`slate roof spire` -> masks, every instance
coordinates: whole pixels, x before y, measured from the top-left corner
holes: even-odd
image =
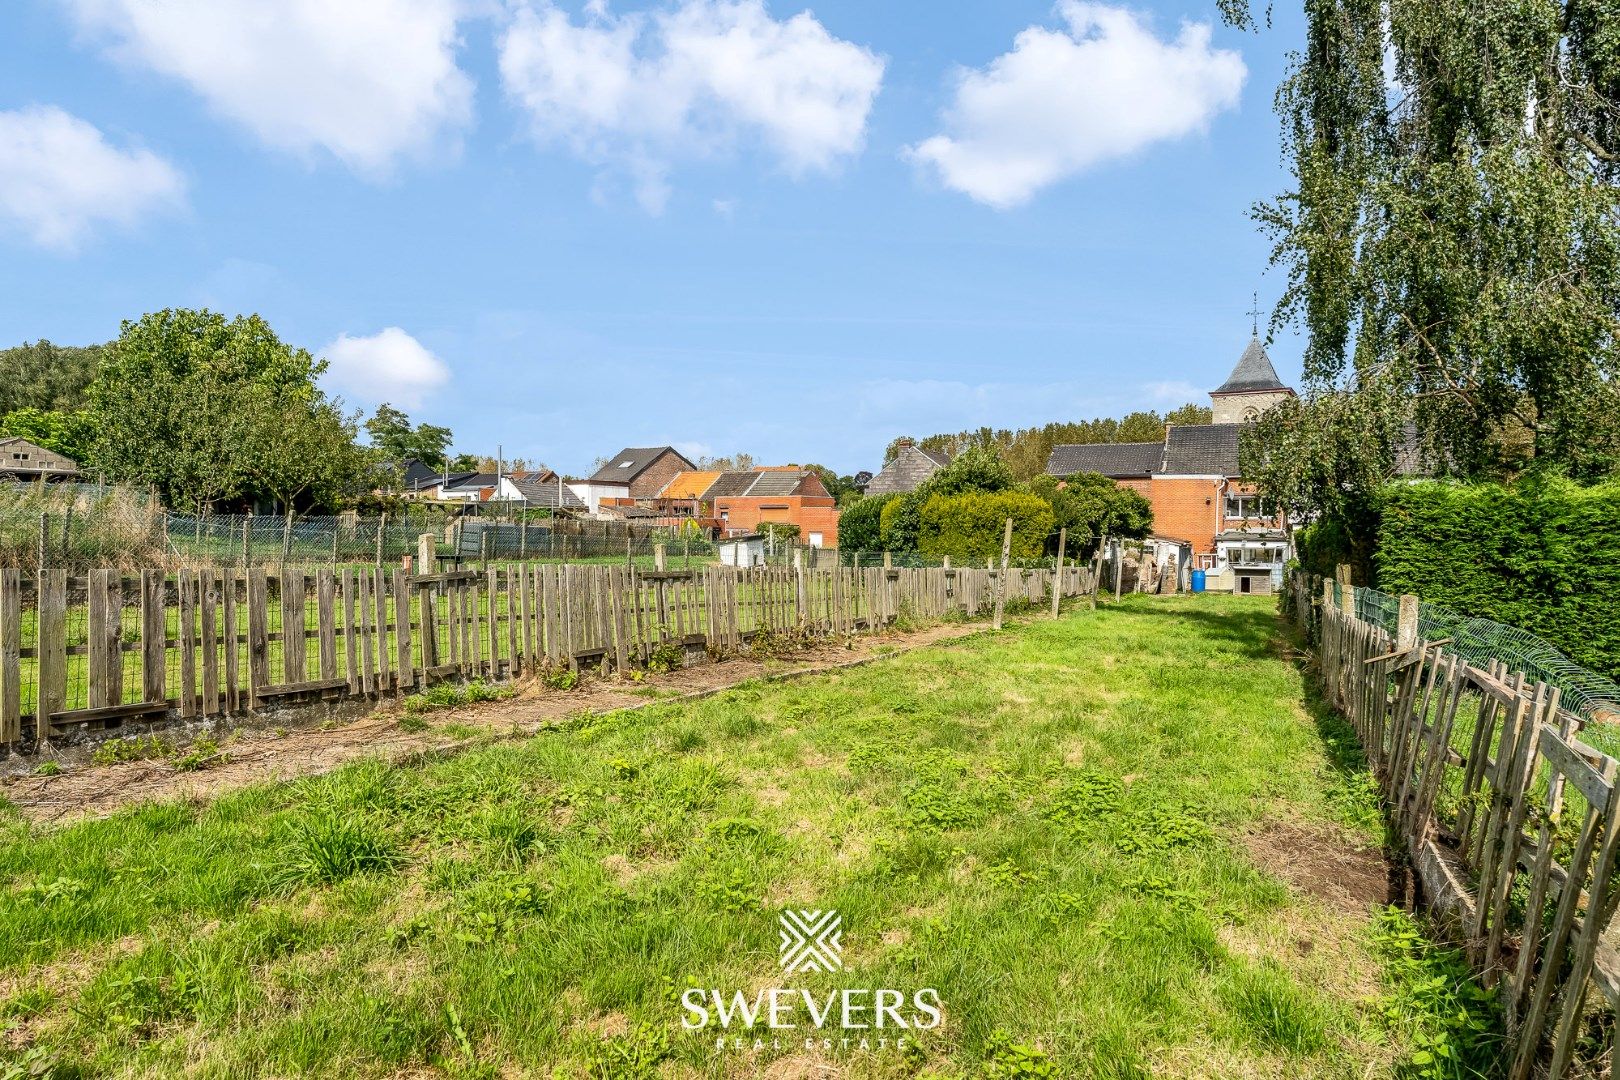
[[[1225,383],[1211,393],[1217,394],[1234,393],[1248,393],[1289,389],[1280,379],[1259,339],[1256,335],[1251,340]]]

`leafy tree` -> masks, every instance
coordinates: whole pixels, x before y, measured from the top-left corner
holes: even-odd
[[[1620,468],[1620,188],[1620,53],[1612,8],[1592,0],[1531,4],[1510,0],[1426,0],[1389,4],[1371,0],[1306,0],[1307,42],[1277,96],[1293,187],[1254,213],[1274,241],[1273,261],[1289,274],[1273,323],[1299,322],[1309,332],[1304,362],[1308,385],[1323,392],[1377,380],[1391,384],[1412,401],[1415,428],[1432,461],[1470,477],[1510,475],[1534,458],[1579,478],[1597,478]],[[1244,0],[1222,0],[1227,20],[1245,26],[1252,19]]]
[[[26,408],[43,411],[74,411],[84,407],[88,399],[88,388],[95,379],[105,347],[98,345],[83,347],[58,346],[45,339],[0,351],[0,417]]]
[[[1398,473],[1399,454],[1407,440],[1407,409],[1396,386],[1374,382],[1357,390],[1319,392],[1277,403],[1246,428],[1240,439],[1240,472],[1284,511],[1287,524],[1310,521],[1328,522],[1363,545],[1371,542],[1376,523],[1378,490]],[[1369,552],[1361,551],[1355,561],[1365,563]]]
[[[1084,557],[1090,553],[1105,535],[1122,538],[1143,538],[1151,532],[1153,521],[1151,505],[1141,494],[1097,473],[1079,473],[1062,478],[1043,476],[1035,478],[1026,485],[1027,491],[1043,500],[1051,507],[1055,528],[1067,529],[1067,556]]]
[[[252,396],[260,398],[254,409],[255,422],[248,426],[243,468],[253,490],[270,496],[289,513],[301,500],[330,507],[361,488],[365,479],[368,456],[356,443],[357,419],[345,416],[337,406],[321,397],[312,402],[282,400],[256,388]]]
[[[44,410],[25,406],[0,418],[0,437],[23,437],[44,448],[71,458],[82,467],[87,464],[96,432],[92,414],[86,411]]]
[[[332,465],[283,461],[293,455],[336,456],[343,463],[353,452],[353,426],[330,421],[332,406],[314,382],[325,369],[308,351],[286,345],[258,315],[232,318],[204,310],[169,309],[124,323],[119,337],[108,349],[89,397],[99,425],[93,448],[94,461],[110,478],[153,488],[170,504],[204,509],[220,501],[329,491],[315,480],[300,485],[295,478],[301,471]],[[327,441],[307,436],[317,430]]]
[[[464,452],[456,455],[448,461],[448,469],[452,472],[472,472],[483,471],[481,467],[485,459],[479,455]]]
[[[1000,492],[1015,486],[1012,472],[991,447],[975,445],[967,448],[953,458],[949,464],[934,474],[919,487],[919,494],[952,496],[968,492]]]
[[[434,469],[443,469],[446,464],[446,453],[452,437],[451,429],[445,427],[423,423],[413,426],[407,414],[384,402],[364,425],[370,444],[384,462],[397,467],[409,459],[415,459]]]

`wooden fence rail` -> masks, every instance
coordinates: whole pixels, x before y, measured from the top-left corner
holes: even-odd
[[[1485,984],[1498,987],[1510,1043],[1512,1080],[1588,1074],[1572,1065],[1577,1046],[1591,1033],[1588,992],[1596,986],[1606,1011],[1620,1010],[1620,960],[1611,926],[1620,894],[1615,881],[1620,844],[1620,763],[1580,739],[1580,720],[1559,707],[1559,690],[1493,663],[1481,668],[1446,650],[1447,641],[1419,641],[1416,597],[1403,597],[1396,634],[1356,617],[1353,589],[1297,572],[1289,579],[1290,605],[1316,642],[1324,693],[1353,725],[1380,784],[1391,823],[1404,842],[1435,912],[1461,936],[1471,962]],[[1614,1055],[1611,1031],[1605,1057]]]
[[[835,637],[889,625],[904,616],[926,619],[984,614],[993,604],[998,575],[994,570],[705,566],[691,571],[641,572],[626,566],[515,564],[414,576],[399,568],[304,572],[145,571],[133,576],[103,569],[76,576],[55,569],[35,575],[0,569],[0,746],[155,717],[204,718],[256,712],[294,701],[376,697],[410,690],[440,679],[509,678],[540,670],[594,666],[623,670],[653,661],[681,663],[686,649],[731,652],[761,633]],[[1090,585],[1082,568],[1008,570],[1007,595],[1042,602],[1058,576],[1064,596],[1082,595]]]

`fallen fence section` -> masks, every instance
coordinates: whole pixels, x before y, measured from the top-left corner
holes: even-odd
[[[1620,843],[1620,790],[1616,760],[1581,741],[1582,720],[1561,706],[1559,689],[1493,662],[1478,666],[1452,649],[1450,639],[1421,639],[1417,597],[1402,597],[1394,632],[1358,616],[1354,591],[1297,571],[1290,576],[1288,605],[1316,643],[1325,696],[1351,721],[1379,782],[1393,827],[1406,845],[1432,908],[1463,939],[1470,961],[1486,985],[1499,987],[1511,1055],[1511,1080],[1571,1075],[1573,1056],[1585,1034],[1588,989],[1595,986],[1611,1011],[1620,1006],[1620,954],[1614,947],[1611,924],[1620,895],[1615,880]]]
[[[300,572],[146,571],[130,577],[108,569],[72,577],[64,569],[32,574],[0,569],[0,750],[16,744],[159,718],[191,720],[254,713],[296,702],[369,698],[404,692],[443,679],[511,678],[542,670],[681,666],[690,651],[731,652],[762,633],[836,637],[888,626],[903,617],[930,619],[987,613],[1000,583],[994,570],[706,566],[688,571],[642,572],[623,566],[520,564],[413,576],[403,569]],[[1008,570],[1005,595],[1040,603],[1059,576],[1063,596],[1079,596],[1090,591],[1084,568]]]

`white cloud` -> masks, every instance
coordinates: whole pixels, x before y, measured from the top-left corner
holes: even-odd
[[[95,126],[56,107],[38,106],[0,112],[0,219],[42,247],[65,252],[75,250],[100,224],[127,227],[152,213],[183,204],[185,183],[179,171],[165,159],[145,149],[121,149],[111,145]]]
[[[335,389],[364,404],[388,402],[405,409],[419,408],[430,393],[448,382],[450,375],[448,366],[408,333],[397,327],[389,327],[374,335],[363,337],[341,334],[319,353],[330,363],[326,378]]]
[[[231,0],[64,0],[85,31],[107,42],[112,55],[131,66],[147,68],[185,83],[219,114],[242,125],[270,146],[305,156],[323,148],[361,174],[383,175],[400,155],[422,156],[470,120],[474,85],[455,63],[460,0]]]
[[[1154,402],[1180,405],[1189,402],[1198,402],[1208,393],[1207,389],[1202,389],[1185,380],[1152,381],[1143,388]]]
[[[651,14],[612,15],[603,0],[589,4],[582,25],[545,0],[520,6],[499,40],[499,64],[506,93],[528,113],[536,139],[563,144],[588,162],[625,171],[634,183],[639,201],[652,213],[661,209],[669,195],[668,172],[677,160],[733,151],[746,137],[762,141],[792,175],[829,170],[863,148],[868,116],[884,72],[884,61],[865,47],[834,37],[807,10],[785,20],[772,19],[762,0],[683,0],[671,9]]]
[[[1149,145],[1204,130],[1216,114],[1237,104],[1247,71],[1238,52],[1212,48],[1208,23],[1184,23],[1175,41],[1160,41],[1138,15],[1125,8],[1063,0],[1055,8],[1068,27],[1067,31],[1030,26],[1016,36],[1012,50],[994,59],[986,68],[958,73],[953,100],[942,116],[944,131],[907,150],[909,157],[932,168],[944,184],[992,207],[1005,208],[1024,203],[1041,189],[1108,160],[1127,156]]]

